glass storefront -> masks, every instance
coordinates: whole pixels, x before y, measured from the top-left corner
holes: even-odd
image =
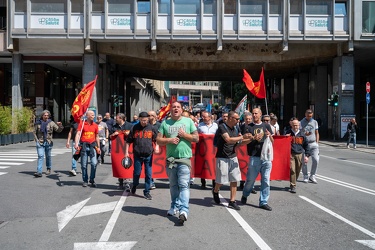
[[[362,3],[362,33],[370,33],[374,34],[375,32],[375,2],[371,2],[367,1]]]

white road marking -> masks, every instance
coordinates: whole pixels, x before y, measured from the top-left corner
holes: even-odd
[[[14,156],[18,158],[22,157],[23,158],[28,159],[32,158],[30,159],[36,159],[39,157],[36,155],[22,155],[24,154],[20,155],[12,154],[8,154],[6,155],[0,155],[0,160],[2,160],[2,158]]]
[[[369,164],[362,163],[348,160],[336,158],[337,157],[333,157],[322,155],[321,154],[318,156],[323,157],[335,160],[343,161],[348,163],[352,163],[354,164],[367,166],[371,167],[375,167],[374,163],[373,165]]]
[[[126,242],[100,242],[74,243],[74,250],[102,250],[115,249],[128,250],[132,249],[137,242],[135,241],[130,241]]]
[[[25,163],[21,163],[7,162],[0,162],[0,165],[21,165]]]
[[[99,240],[99,242],[107,242],[113,230],[113,229],[122,209],[127,198],[129,193],[125,191],[124,191],[113,212],[111,217],[108,222],[106,227],[103,232]]]
[[[320,175],[317,175],[316,177],[321,180],[322,180],[338,185],[355,190],[372,195],[375,195],[375,190],[370,189],[359,186],[345,182],[341,181],[328,177]]]
[[[57,213],[57,217],[58,225],[59,232],[68,224],[71,219],[73,219],[84,206],[88,201],[90,198],[87,199],[82,201],[76,204],[71,206],[67,206],[66,209],[63,210]]]
[[[97,214],[114,210],[115,207],[118,202],[116,201],[112,202],[104,203],[92,205],[83,207],[77,215],[75,216],[76,218],[90,215]]]
[[[0,175],[4,175],[8,173],[9,172],[0,172]]]
[[[375,238],[375,233],[372,232],[349,220],[341,216],[329,209],[311,200],[304,196],[299,196],[299,197],[313,205],[324,211],[340,220],[357,229],[363,233],[373,238]],[[371,247],[374,249],[375,246],[374,241],[365,241],[355,240],[358,242],[362,244],[364,244],[368,243],[367,246]]]
[[[23,158],[19,159],[20,158],[17,159],[3,158],[0,159],[2,161],[22,161],[31,162],[36,160],[34,159],[21,159]]]
[[[228,204],[226,200],[219,194],[221,202],[226,208],[228,211],[235,219],[241,226],[245,231],[253,240],[258,246],[260,249],[265,250],[269,250],[271,249],[267,244],[256,232],[241,216],[236,210],[229,208],[228,209]]]
[[[0,169],[5,169],[11,167],[9,166],[0,166]]]

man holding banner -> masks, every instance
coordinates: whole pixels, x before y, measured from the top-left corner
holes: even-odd
[[[254,186],[255,181],[259,173],[261,174],[261,185],[259,203],[259,207],[272,212],[272,208],[268,205],[268,201],[270,194],[270,177],[272,166],[272,161],[261,159],[261,154],[263,145],[266,138],[269,137],[272,143],[274,140],[272,136],[272,130],[269,124],[264,123],[261,121],[262,113],[259,108],[255,108],[252,112],[253,116],[253,123],[246,126],[242,132],[244,136],[244,140],[249,140],[250,142],[247,146],[247,151],[250,158],[250,162],[246,178],[246,182],[243,190],[243,194],[241,200],[242,205],[247,203],[247,198],[250,194]]]
[[[168,217],[174,215],[179,211],[179,221],[182,225],[186,221],[189,213],[189,204],[190,192],[189,188],[190,184],[190,176],[192,151],[191,142],[198,142],[199,140],[197,129],[192,120],[181,115],[183,110],[181,104],[175,101],[171,105],[171,118],[163,121],[159,129],[157,139],[157,143],[162,146],[166,144],[166,154],[167,164],[166,169],[170,184],[171,206],[167,213]]]

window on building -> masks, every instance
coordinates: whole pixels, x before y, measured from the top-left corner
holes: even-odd
[[[362,3],[362,32],[365,33],[375,33],[375,2],[371,2],[367,1]]]
[[[174,6],[175,12],[175,14],[199,14],[200,12],[200,0],[175,0]]]
[[[14,0],[15,8],[15,12],[27,12],[27,1],[23,0]]]
[[[31,3],[31,12],[41,12],[46,13],[44,12],[53,13],[66,13],[66,2],[67,1],[63,2],[60,0],[32,0]]]
[[[134,12],[133,5],[134,1],[132,0],[108,0],[108,13],[132,13]]]
[[[306,14],[317,15],[329,15],[332,13],[331,10],[331,4],[332,4],[330,0],[306,0]]]
[[[104,0],[92,0],[92,11],[95,12],[104,12]]]
[[[346,16],[347,15],[346,2],[335,2],[335,15],[342,15]]]
[[[236,4],[237,0],[224,0],[224,14],[237,14],[237,8]]]
[[[279,0],[269,0],[269,14],[279,14],[280,16],[281,12],[281,1]]]
[[[84,5],[83,0],[71,0],[71,12],[74,13],[83,13],[84,11]]]
[[[300,0],[290,0],[290,14],[296,14],[301,15],[302,13],[302,1]]]
[[[170,14],[170,0],[158,0],[158,13],[165,14]]]
[[[203,2],[204,6],[203,4],[204,11],[204,14],[216,14],[217,1],[215,0],[204,0]]]
[[[241,0],[240,2],[241,10],[241,14],[265,14],[266,2],[267,1],[261,0]]]
[[[150,13],[151,11],[151,9],[150,0],[138,0],[137,3],[137,12],[140,13]]]

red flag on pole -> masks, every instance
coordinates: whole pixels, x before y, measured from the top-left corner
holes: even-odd
[[[89,106],[94,88],[96,83],[97,77],[97,75],[94,80],[85,85],[78,95],[75,99],[72,106],[71,113],[75,121],[75,122],[79,123],[82,116],[84,115],[87,110]]]
[[[160,109],[158,116],[158,120],[160,120],[164,119],[168,112],[170,111],[171,107],[171,102],[169,102],[167,106],[164,106],[164,107]]]
[[[266,98],[266,93],[264,77],[264,72],[262,67],[262,69],[259,81],[255,82],[253,81],[251,77],[245,69],[243,69],[243,75],[244,73],[243,80],[246,86],[251,93],[258,98],[262,99]]]

